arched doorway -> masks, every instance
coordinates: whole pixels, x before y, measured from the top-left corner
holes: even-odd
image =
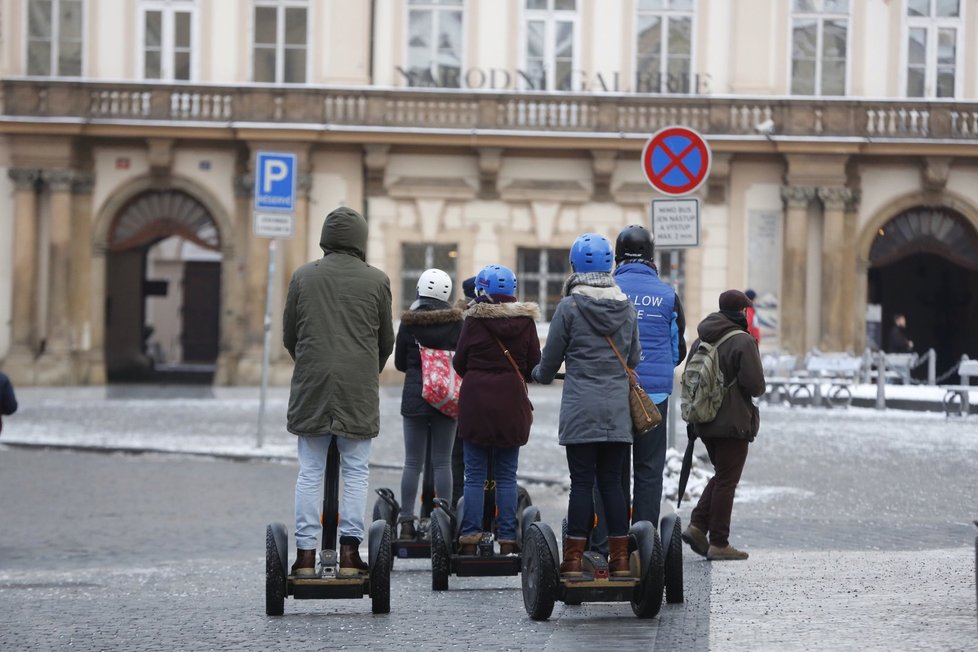
[[[961,213],[944,207],[917,207],[902,212],[879,228],[869,253],[868,302],[881,306],[881,318],[877,344],[890,351],[894,315],[906,315],[908,337],[913,341],[913,350],[922,354],[932,347],[936,352],[939,372],[951,366],[963,354],[978,358],[978,330],[973,325],[978,322],[978,231]]]
[[[220,335],[221,265],[222,255],[220,237],[216,222],[203,204],[188,193],[173,189],[145,191],[132,198],[120,209],[107,233],[105,331],[106,378],[111,381],[167,380],[185,382],[212,382],[219,349]]]

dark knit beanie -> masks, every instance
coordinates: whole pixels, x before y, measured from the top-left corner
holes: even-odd
[[[720,294],[719,299],[719,310],[730,310],[734,311],[741,310],[753,306],[751,301],[742,291],[730,289]]]

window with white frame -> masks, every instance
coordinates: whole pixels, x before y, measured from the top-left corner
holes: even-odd
[[[960,0],[906,0],[907,17],[906,60],[906,71],[905,84],[907,97],[954,97],[958,95],[962,75],[959,66],[964,25]]]
[[[416,298],[417,283],[425,269],[436,268],[443,270],[454,280],[456,276],[456,262],[458,253],[456,244],[426,244],[404,243],[401,248],[402,259],[401,268],[401,309],[407,311]]]
[[[579,68],[579,27],[578,0],[524,0],[523,41],[523,64],[520,76],[523,88],[529,90],[550,90],[569,91],[578,88],[573,71]]]
[[[846,94],[846,66],[850,4],[849,0],[793,0],[791,50],[791,93],[798,95],[818,95],[841,96]]]
[[[689,93],[694,90],[692,69],[694,0],[638,0],[637,6],[636,59],[635,91],[646,93]]]
[[[257,82],[290,83],[305,83],[307,75],[308,27],[308,2],[304,0],[255,0],[253,16],[253,80]]]
[[[196,0],[143,0],[141,10],[143,73],[144,79],[175,80],[187,81],[193,78],[192,48],[194,15]]]
[[[407,62],[409,85],[418,86],[461,87],[464,0],[408,0],[408,41]]]
[[[82,72],[83,42],[83,13],[84,5],[82,0],[27,0],[27,74],[41,76],[80,76]]]
[[[532,301],[538,303],[544,321],[550,321],[562,296],[563,285],[571,271],[569,261],[569,249],[555,248],[519,248],[517,254],[518,298],[522,301]]]

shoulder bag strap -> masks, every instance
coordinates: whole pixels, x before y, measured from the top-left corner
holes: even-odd
[[[525,379],[517,364],[509,351],[498,337],[489,329],[487,325],[483,323],[483,326],[493,339],[494,339],[501,350],[518,376],[523,386],[526,393],[528,394],[528,387]]]
[[[636,382],[635,374],[632,370],[628,368],[627,364],[617,349],[617,348],[611,338],[611,337],[606,335],[605,338],[611,347],[622,366],[629,378],[631,382]]]

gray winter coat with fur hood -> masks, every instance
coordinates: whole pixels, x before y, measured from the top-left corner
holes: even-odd
[[[561,364],[565,362],[565,377],[559,419],[559,444],[566,445],[606,442],[632,443],[632,427],[629,406],[629,378],[605,337],[609,336],[631,369],[640,361],[641,349],[635,309],[617,286],[601,288],[578,284],[559,303],[552,320],[540,363],[532,375],[536,381],[545,384],[551,383]]]

